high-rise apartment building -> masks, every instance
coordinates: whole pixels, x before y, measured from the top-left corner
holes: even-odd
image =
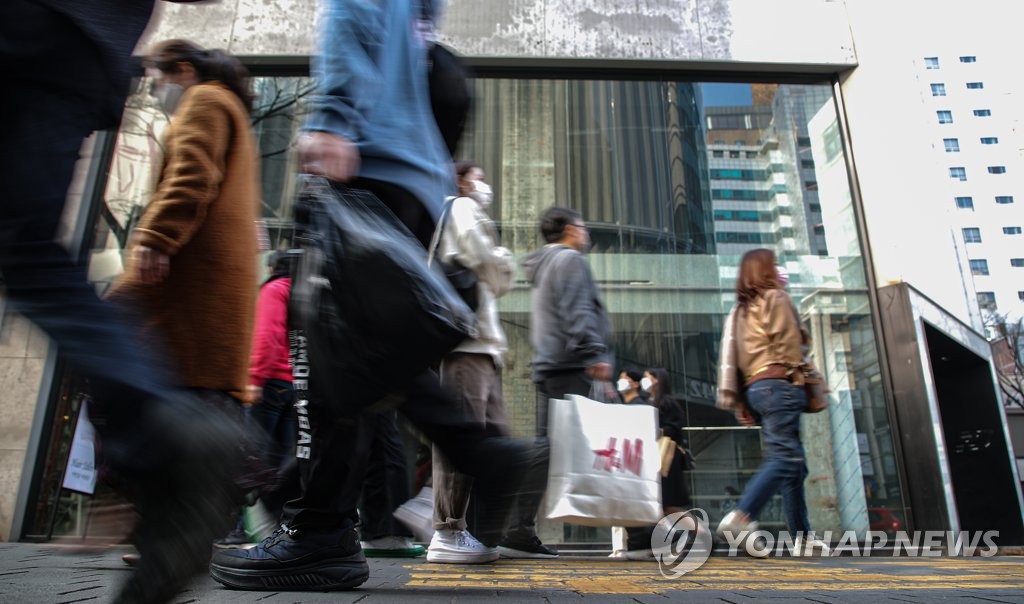
[[[1002,315],[1014,319],[1024,316],[1024,175],[1016,132],[1017,109],[1012,104],[1014,97],[1004,86],[1006,78],[1019,78],[1018,73],[1008,73],[979,54],[940,52],[937,47],[935,55],[921,57],[915,63],[920,92],[926,117],[932,124],[932,147],[939,157],[937,178],[945,181],[948,195],[941,203],[953,216],[954,240],[963,247],[967,261],[963,278],[972,280],[978,303],[987,324]]]

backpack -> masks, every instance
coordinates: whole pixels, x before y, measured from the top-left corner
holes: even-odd
[[[472,98],[469,87],[470,71],[453,51],[440,43],[433,42],[428,52],[428,80],[430,101],[435,120],[450,155],[454,157],[472,107]]]

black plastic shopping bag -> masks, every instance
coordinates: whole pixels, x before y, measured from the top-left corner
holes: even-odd
[[[459,297],[438,267],[428,268],[425,249],[383,203],[369,191],[332,184],[319,177],[308,178],[296,203],[297,240],[303,251],[292,285],[291,306],[293,324],[304,330],[307,339],[311,388],[342,413],[354,413],[399,390],[418,374],[435,365],[462,340],[475,333],[475,315]]]

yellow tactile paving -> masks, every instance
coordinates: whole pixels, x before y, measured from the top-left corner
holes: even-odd
[[[580,559],[551,561],[504,561],[488,566],[437,565],[424,563],[406,566],[410,571],[409,586],[448,588],[527,589],[567,590],[585,594],[655,594],[671,590],[860,590],[961,588],[966,589],[1024,589],[1024,559],[950,558],[919,559],[874,557],[858,559],[846,558],[840,562],[824,560],[797,560],[789,558],[712,558],[701,568],[678,579],[667,579],[660,574],[656,563]]]

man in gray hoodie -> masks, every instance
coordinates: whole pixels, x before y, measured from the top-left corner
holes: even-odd
[[[539,228],[547,245],[525,257],[522,264],[533,291],[531,304],[530,331],[533,349],[532,376],[537,389],[536,432],[539,437],[547,437],[549,398],[562,398],[568,394],[590,395],[592,382],[611,378],[611,327],[595,281],[584,256],[591,244],[586,226],[579,213],[569,208],[551,207],[543,214]],[[541,500],[522,495],[518,500],[518,523],[509,533],[499,551],[506,557],[549,557],[535,536],[534,518]]]

